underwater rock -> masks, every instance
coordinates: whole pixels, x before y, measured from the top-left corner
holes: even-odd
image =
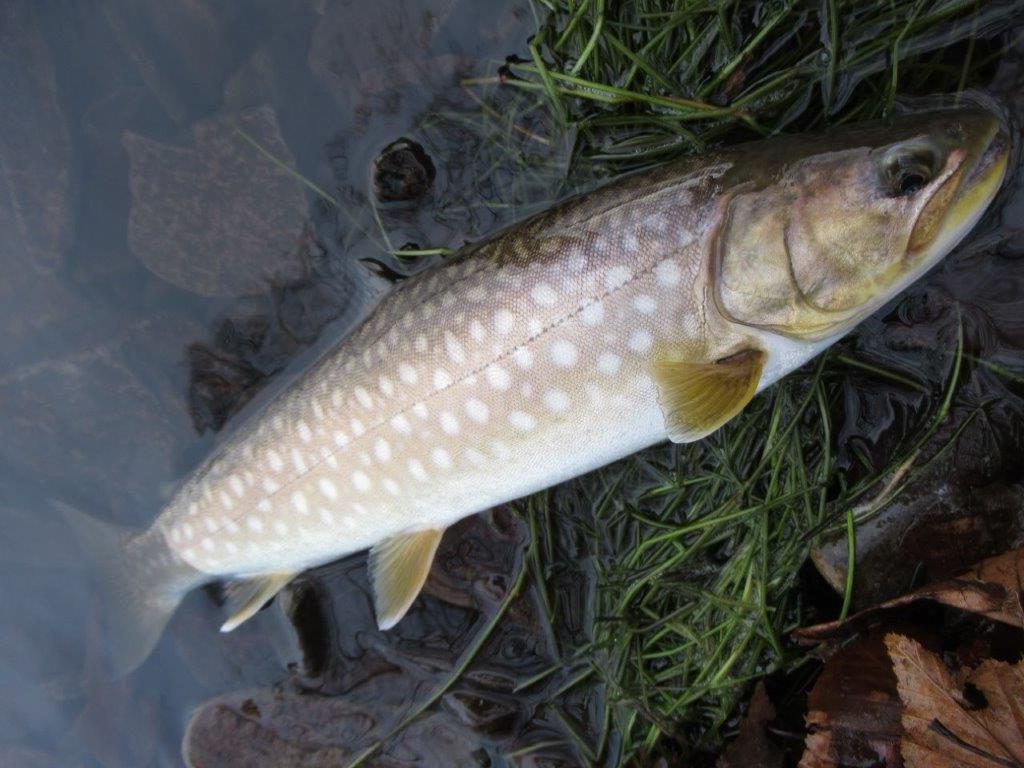
[[[307,201],[301,184],[286,168],[294,168],[295,161],[283,139],[273,108],[260,107],[234,117],[229,115],[194,124],[195,148],[173,146],[126,131],[123,141],[131,159],[132,204],[128,228],[129,246],[142,263],[158,276],[186,290],[205,296],[228,296],[266,292],[271,285],[295,282],[307,275],[308,267],[303,246],[306,239]]]

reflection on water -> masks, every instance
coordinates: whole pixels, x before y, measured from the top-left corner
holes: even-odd
[[[0,166],[9,183],[0,200],[0,587],[0,765],[177,765],[188,718],[195,711],[186,752],[202,765],[288,764],[302,755],[309,765],[337,765],[394,729],[428,702],[441,702],[383,749],[380,765],[489,765],[518,750],[575,765],[592,750],[615,755],[615,738],[599,721],[609,693],[593,681],[580,685],[578,665],[518,688],[591,635],[593,576],[568,530],[546,556],[566,565],[550,575],[564,621],[552,626],[538,590],[511,591],[525,572],[530,534],[522,519],[504,513],[465,521],[446,537],[423,598],[398,631],[383,636],[374,629],[361,556],[319,570],[234,634],[222,636],[214,591],[190,594],[151,659],[132,677],[112,683],[97,676],[89,594],[54,501],[136,528],[149,524],[177,482],[216,445],[219,427],[264,388],[284,386],[291,373],[348,330],[393,278],[409,267],[387,253],[407,245],[458,244],[520,215],[530,196],[495,204],[494,179],[478,177],[457,120],[441,127],[424,119],[471,103],[453,85],[461,75],[495,72],[498,60],[521,50],[534,22],[527,0],[393,0],[387,3],[263,0],[247,3],[112,0],[55,6],[12,0],[0,8]],[[1024,240],[1019,224],[1024,198],[1014,187],[1003,214],[961,255],[849,345],[880,360],[911,345],[948,349],[954,300],[963,305],[969,351],[1022,375]],[[425,144],[436,168],[431,190],[419,203],[374,206],[374,158],[387,144],[409,133]],[[894,423],[893,411],[864,417],[851,405],[843,439],[875,450]],[[995,439],[1007,457],[1023,443],[1015,410]],[[1019,403],[1021,387],[997,378],[972,385]],[[1024,80],[1015,64],[998,75],[1002,94],[1020,94]],[[504,612],[501,629],[475,648],[481,630],[498,609]],[[284,168],[295,167],[338,203],[333,205]],[[934,337],[900,338],[906,325],[926,326]],[[569,487],[562,508],[580,506],[580,493]],[[550,179],[535,179],[549,197],[559,190]],[[887,393],[862,399],[867,407],[892,398]],[[455,685],[441,688],[466,663]]]

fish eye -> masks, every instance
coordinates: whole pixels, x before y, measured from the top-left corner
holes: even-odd
[[[924,145],[916,144],[895,147],[885,154],[881,166],[881,183],[888,197],[910,197],[926,187],[934,178],[939,168],[939,160],[936,152]]]

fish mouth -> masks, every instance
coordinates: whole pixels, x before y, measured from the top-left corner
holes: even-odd
[[[988,129],[978,140],[976,149],[961,166],[961,170],[948,180],[944,186],[952,186],[952,199],[937,231],[917,248],[913,246],[919,225],[915,227],[908,256],[922,264],[929,266],[954,248],[975,225],[992,202],[1001,187],[1009,164],[1010,148],[1009,134],[1003,121],[994,115],[990,115]],[[943,196],[941,189],[932,199],[939,199]],[[925,218],[928,206],[918,219]]]

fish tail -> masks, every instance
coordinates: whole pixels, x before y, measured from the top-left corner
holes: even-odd
[[[101,630],[104,660],[109,671],[116,677],[124,676],[135,669],[148,657],[185,593],[205,580],[201,573],[181,559],[167,544],[162,533],[154,529],[137,533],[97,519],[61,503],[61,510],[89,561],[97,601],[95,610]]]

